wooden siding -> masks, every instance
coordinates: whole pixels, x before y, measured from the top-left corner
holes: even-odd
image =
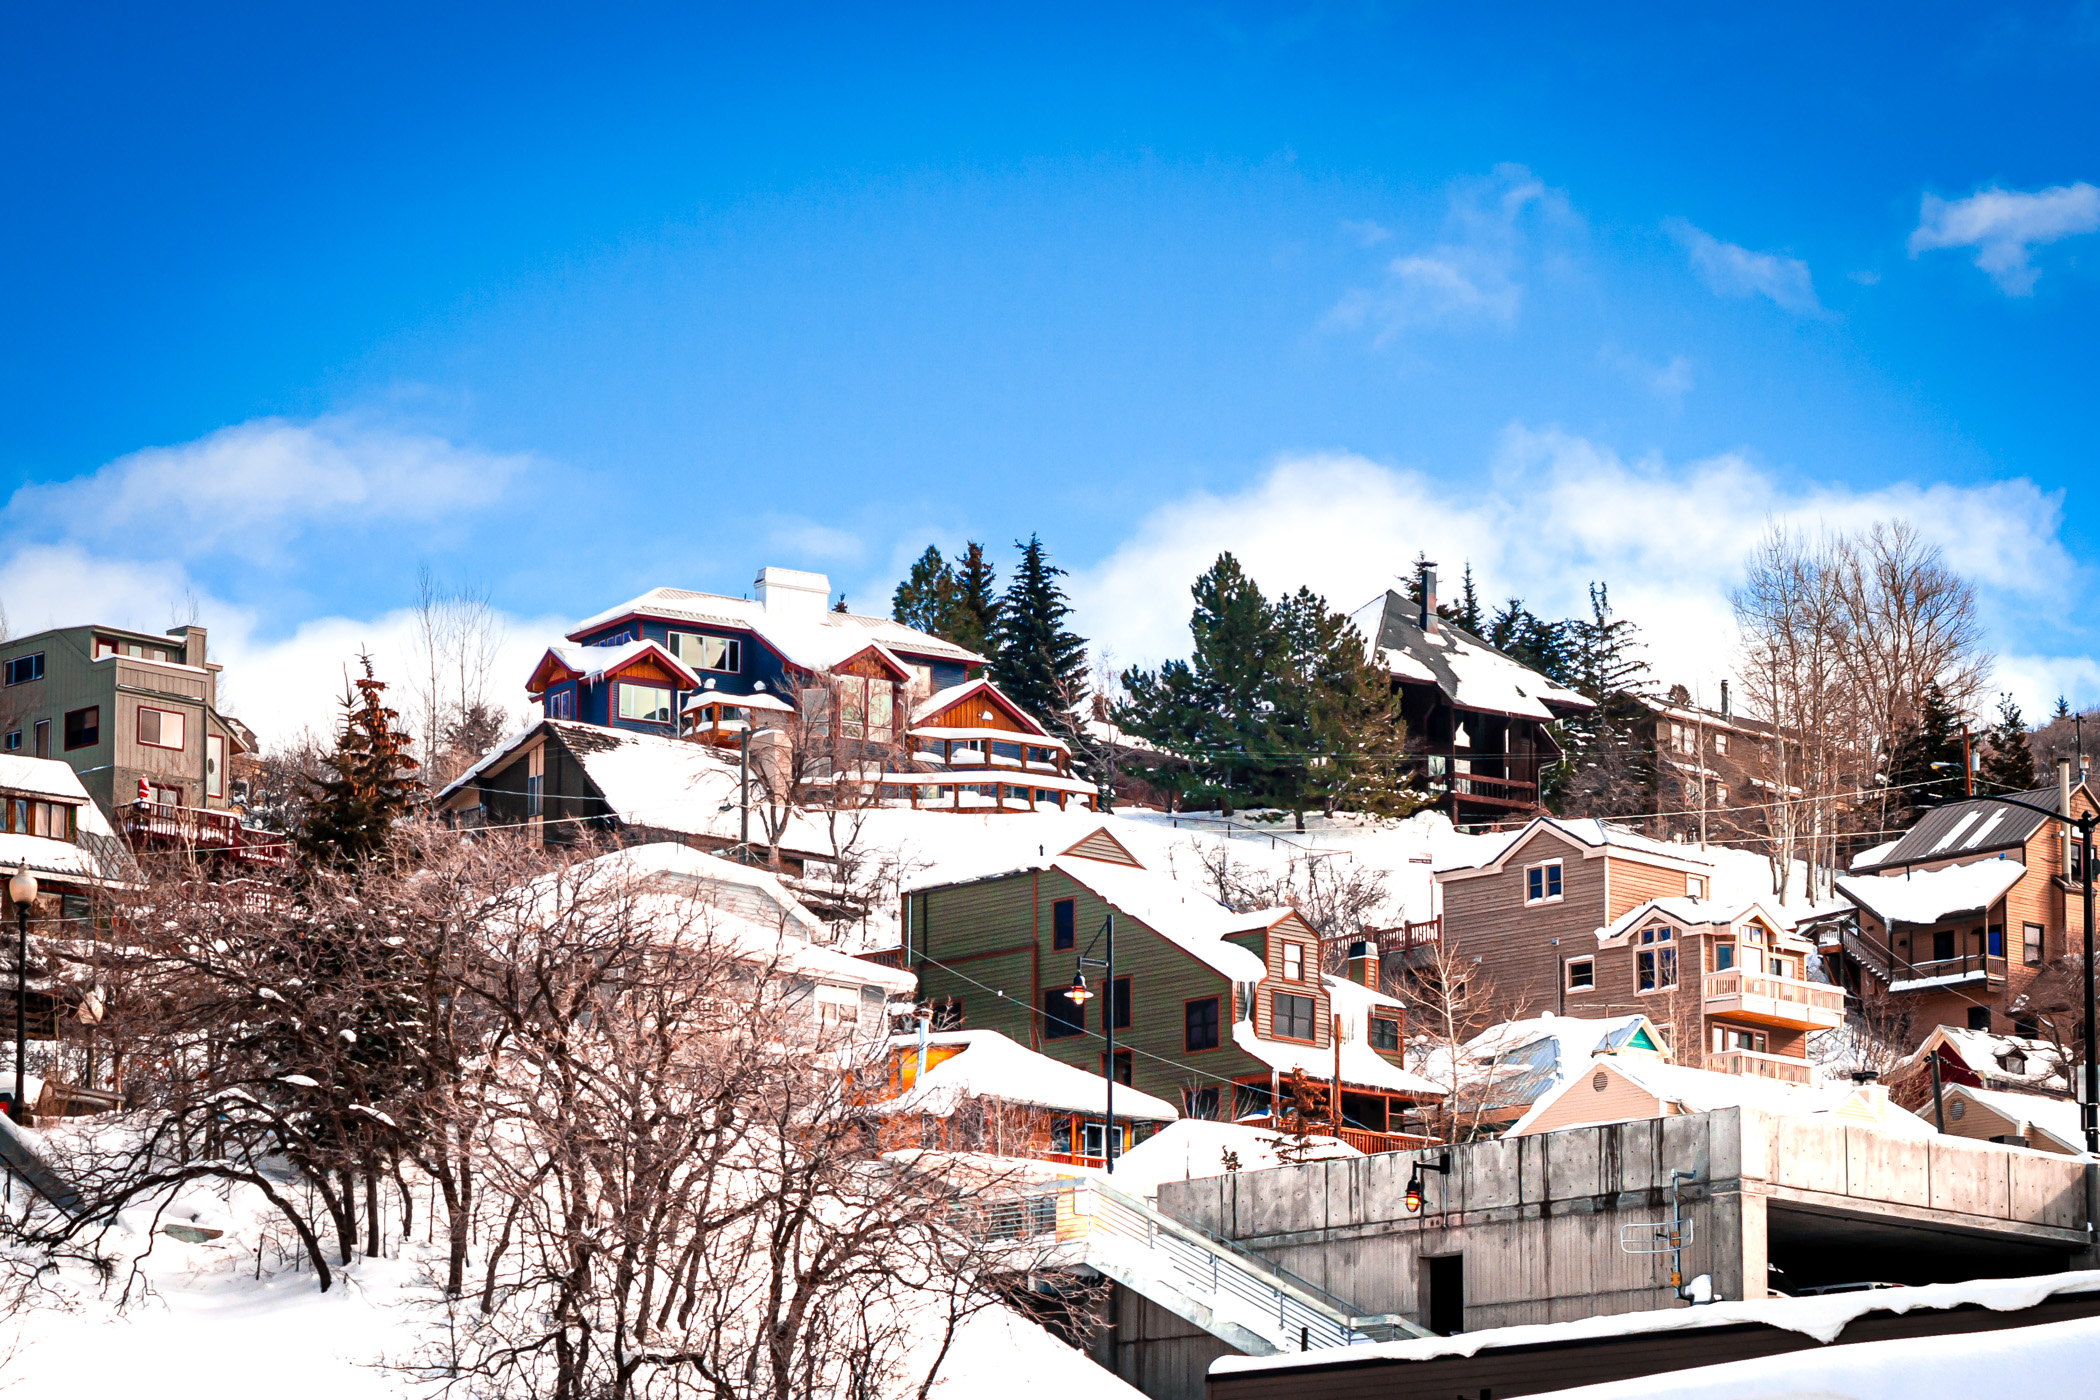
[[[1113,863],[1142,869],[1141,863],[1103,827],[1097,830],[1066,850],[1063,854]]]
[[[1095,893],[1059,870],[1045,869],[911,895],[909,966],[920,976],[920,1001],[961,1000],[964,1028],[991,1028],[1060,1061],[1099,1074],[1103,1065],[1102,1019],[1113,1004],[1103,993],[1085,1004],[1086,1035],[1050,1040],[1041,1036],[1043,993],[1069,986],[1081,954],[1101,958],[1106,944],[1094,942],[1110,906]],[[1118,1053],[1132,1051],[1133,1087],[1181,1105],[1184,1088],[1214,1086],[1229,1078],[1268,1074],[1265,1066],[1232,1045],[1232,988],[1229,980],[1126,912],[1117,911],[1115,977],[1130,978],[1132,1025],[1116,1031]],[[1209,995],[1220,998],[1220,1048],[1208,1051],[1184,1051],[1184,1003]],[[1054,902],[1068,897],[1075,902],[1076,948],[1056,951],[1051,948]],[[1106,992],[1100,969],[1087,969],[1087,982],[1098,993]]]
[[[1332,1005],[1321,978],[1321,950],[1317,934],[1295,912],[1282,918],[1265,933],[1265,977],[1257,987],[1255,1001],[1255,1025],[1257,1036],[1303,1046],[1304,1041],[1290,1040],[1275,1033],[1272,997],[1278,993],[1307,996],[1314,1000],[1312,1045],[1322,1049],[1329,1048],[1332,1038]],[[1302,947],[1304,980],[1293,982],[1284,978],[1284,946],[1292,942]]]
[[[1608,866],[1609,899],[1604,922],[1615,920],[1650,899],[1667,897],[1682,898],[1687,894],[1687,874],[1683,871],[1653,865],[1622,855],[1608,854],[1601,859]],[[1702,876],[1702,882],[1711,876]]]
[[[1594,1068],[1586,1071],[1524,1131],[1528,1135],[1608,1122],[1635,1121],[1664,1116],[1663,1104],[1653,1095],[1601,1059]],[[1601,1091],[1594,1087],[1599,1076],[1604,1076],[1605,1086]]]
[[[914,728],[958,728],[995,729],[1032,737],[1041,737],[1043,731],[1037,726],[1019,719],[997,693],[987,689],[959,698],[928,719],[915,724]]]
[[[1512,853],[1500,873],[1445,882],[1443,889],[1443,932],[1458,955],[1481,958],[1492,976],[1503,1010],[1528,1015],[1560,1010],[1559,995],[1562,961],[1594,950],[1594,931],[1605,922],[1604,859],[1583,859],[1578,848],[1543,828]],[[1553,857],[1562,860],[1563,894],[1558,902],[1526,905],[1526,868]]]

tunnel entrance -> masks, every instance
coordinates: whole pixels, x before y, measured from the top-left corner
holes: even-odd
[[[1772,1202],[1767,1209],[1767,1254],[1775,1268],[1770,1285],[1791,1293],[1815,1285],[1872,1282],[1915,1285],[2062,1272],[2072,1265],[2073,1251],[2070,1246],[2009,1235],[1960,1232],[1874,1218],[1805,1210]]]

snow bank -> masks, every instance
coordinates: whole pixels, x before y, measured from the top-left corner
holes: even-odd
[[[1160,1183],[1225,1175],[1224,1152],[1235,1152],[1242,1171],[1261,1170],[1283,1165],[1277,1151],[1278,1133],[1250,1126],[1202,1120],[1180,1120],[1118,1158],[1111,1183],[1124,1193],[1149,1198],[1156,1196]],[[1307,1160],[1360,1157],[1364,1154],[1340,1141],[1314,1138],[1307,1143]]]

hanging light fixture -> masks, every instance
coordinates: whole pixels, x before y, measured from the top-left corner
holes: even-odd
[[[1075,972],[1075,976],[1071,985],[1064,994],[1074,1003],[1082,1005],[1095,995],[1087,986],[1082,972]]]

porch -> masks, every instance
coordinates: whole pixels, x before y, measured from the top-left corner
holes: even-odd
[[[274,867],[290,863],[289,844],[285,838],[243,826],[237,813],[136,800],[117,811],[117,829],[135,851],[176,849],[194,855],[209,855],[255,866]]]

